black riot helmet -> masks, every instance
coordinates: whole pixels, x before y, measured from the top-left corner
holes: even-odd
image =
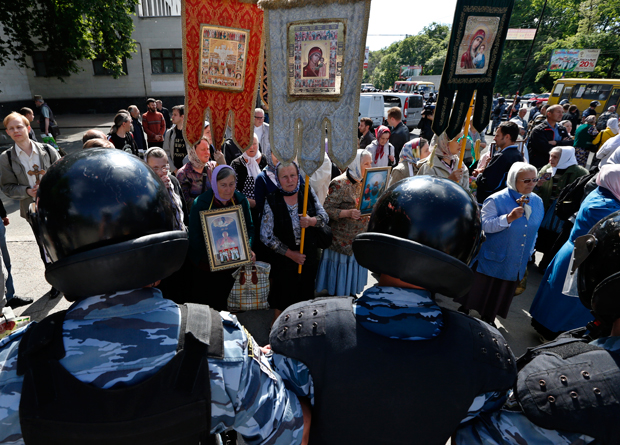
[[[173,211],[168,191],[158,176],[140,159],[123,151],[97,148],[78,152],[61,159],[51,166],[41,180],[35,212],[29,215],[38,237],[45,249],[50,261],[46,266],[46,280],[65,294],[66,298],[72,301],[90,296],[138,288],[151,284],[170,275],[181,267],[188,247],[187,233],[173,230]]]
[[[597,319],[609,325],[620,317],[620,210],[601,220],[590,230],[588,234],[578,238],[575,242],[573,272],[577,267],[577,287],[580,300],[585,307],[591,310]]]
[[[457,298],[467,293],[472,285],[473,274],[468,265],[478,251],[482,237],[480,214],[477,204],[468,192],[451,180],[428,176],[414,176],[398,182],[390,187],[376,203],[369,222],[368,232],[358,235],[353,242],[353,250],[358,263],[374,272],[386,274],[404,281],[453,298]]]

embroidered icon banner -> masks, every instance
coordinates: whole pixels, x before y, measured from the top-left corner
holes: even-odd
[[[263,66],[263,12],[256,4],[256,0],[184,0],[182,10],[183,38],[183,63],[185,83],[185,114],[184,135],[189,143],[194,144],[202,137],[205,118],[210,122],[213,144],[218,148],[224,141],[226,128],[230,127],[235,144],[244,151],[253,143],[254,105]]]

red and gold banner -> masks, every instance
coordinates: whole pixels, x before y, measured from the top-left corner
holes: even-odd
[[[254,107],[256,95],[263,68],[263,11],[256,6],[256,0],[184,0],[182,9],[184,74],[185,82],[185,118],[184,131],[187,141],[193,145],[202,137],[204,120],[210,120],[213,143],[218,148],[223,142],[227,124],[233,131],[233,140],[243,152],[252,144],[254,121]]]

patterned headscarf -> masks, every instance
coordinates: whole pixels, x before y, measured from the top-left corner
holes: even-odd
[[[390,134],[391,136],[391,133],[388,127],[381,125],[375,131],[376,138],[377,144],[377,150],[376,150],[374,162],[375,164],[383,157],[384,153],[384,149],[385,145],[380,145],[379,141],[381,136],[386,132]]]
[[[214,195],[217,200],[223,203],[227,202],[223,200],[219,194],[219,192],[217,184],[217,178],[219,171],[226,168],[230,169],[233,173],[234,178],[236,183],[236,176],[235,172],[233,168],[227,165],[218,165],[214,170],[211,176],[211,184]]]
[[[191,146],[188,150],[188,157],[189,161],[196,171],[202,171],[207,163],[202,162],[198,156],[196,152],[196,148]]]
[[[298,164],[294,161],[290,163],[295,166],[297,171],[298,179],[296,187],[293,191],[289,192],[288,192],[283,189],[279,179],[277,172],[278,167],[280,167],[280,165],[285,165],[280,162],[279,161],[276,167],[276,175],[275,175],[277,183],[276,184],[280,192],[285,196],[291,196],[295,194],[299,191],[300,187],[300,179],[301,177]]]
[[[432,168],[433,165],[435,154],[441,158],[448,158],[448,161],[458,161],[459,158],[458,155],[454,155],[450,152],[449,147],[449,141],[446,132],[445,132],[438,136],[434,135],[431,142],[432,150],[430,155],[429,164]]]
[[[352,178],[357,181],[361,181],[363,177],[361,169],[361,162],[363,156],[367,156],[372,158],[372,154],[368,151],[364,149],[358,149],[355,158],[352,162],[348,167],[348,172],[351,177]]]
[[[620,164],[605,164],[601,169],[597,176],[596,184],[609,190],[613,194],[616,199],[620,201]]]
[[[417,162],[421,157],[420,150],[420,138],[416,138],[404,144],[401,150],[399,157],[400,162],[405,161],[413,164]]]

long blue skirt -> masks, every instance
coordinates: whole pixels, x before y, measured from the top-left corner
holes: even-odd
[[[583,306],[579,298],[564,295],[562,291],[570,264],[570,260],[574,247],[572,241],[567,241],[553,259],[547,268],[530,310],[530,314],[534,319],[552,332],[562,332],[582,327],[595,318],[588,309]]]
[[[367,283],[368,275],[368,270],[357,263],[353,255],[350,256],[338,253],[330,249],[325,249],[320,262],[316,282],[316,291],[320,292],[326,289],[330,295],[337,296],[345,296],[354,295],[362,292]]]

